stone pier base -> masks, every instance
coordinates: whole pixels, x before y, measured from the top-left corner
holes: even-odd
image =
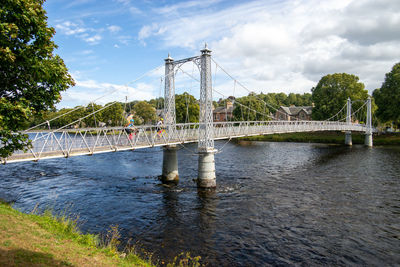
[[[178,166],[177,153],[177,149],[176,145],[172,145],[170,146],[165,146],[163,149],[163,159],[162,176],[161,178],[162,182],[166,183],[173,182],[178,182],[179,180]]]
[[[213,152],[199,152],[198,165],[198,177],[197,184],[199,188],[212,188],[216,187],[216,183],[215,164],[214,155],[216,151],[211,151]]]
[[[346,132],[345,135],[345,145],[352,146],[352,137],[351,132]]]

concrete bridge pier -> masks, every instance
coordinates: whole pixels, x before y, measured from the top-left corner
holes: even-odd
[[[373,145],[372,132],[372,125],[371,106],[371,97],[368,97],[367,104],[367,115],[366,124],[365,141],[365,145],[369,147],[372,147]]]
[[[352,138],[351,131],[346,131],[345,136],[345,145],[352,146]]]
[[[214,156],[216,152],[216,150],[212,150],[214,151],[203,152],[199,152],[198,155],[199,155],[198,160],[198,175],[197,184],[199,188],[212,188],[216,187],[215,161]]]
[[[365,137],[365,146],[371,147],[373,146],[373,142],[372,133],[368,134],[366,134]]]
[[[178,166],[177,151],[177,146],[175,145],[171,145],[163,147],[163,158],[162,175],[161,179],[163,183],[177,183],[179,180]]]
[[[346,122],[349,126],[351,123],[351,100],[352,99],[348,98],[347,103],[347,111]],[[351,131],[346,131],[345,134],[345,145],[352,146],[352,140]]]

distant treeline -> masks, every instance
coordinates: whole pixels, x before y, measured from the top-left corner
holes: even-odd
[[[54,129],[69,125],[68,128],[79,127],[125,126],[126,122],[126,118],[129,114],[133,114],[136,125],[149,124],[155,124],[161,115],[164,107],[164,98],[158,98],[147,101],[134,101],[125,103],[117,102],[110,102],[103,106],[97,104],[91,103],[86,106],[77,106],[74,108],[63,108],[59,110],[51,110],[37,114],[27,122],[27,126],[31,127],[47,121],[50,123],[43,124],[41,128],[50,127]],[[288,106],[292,105],[301,106],[310,106],[312,103],[310,93],[298,94],[291,93],[288,95],[284,93],[259,93],[261,94],[251,93],[247,96],[239,97],[234,99],[234,103],[233,120],[237,121],[242,120],[270,120],[269,116],[275,114],[275,110],[282,106]],[[185,92],[185,93],[175,95],[176,117],[177,123],[194,122],[199,122],[199,100],[193,96]],[[225,106],[227,99],[221,99],[213,102],[214,107]]]

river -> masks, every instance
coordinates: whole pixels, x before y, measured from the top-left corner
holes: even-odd
[[[400,265],[400,147],[378,147],[368,148],[361,146],[350,147],[320,144],[296,143],[244,142],[238,144],[233,142],[217,141],[215,147],[223,149],[216,155],[217,187],[215,191],[198,190],[194,181],[197,175],[196,144],[187,145],[178,152],[180,183],[176,186],[168,187],[162,186],[157,178],[161,174],[162,148],[157,148],[57,159],[44,160],[37,162],[14,163],[0,166],[0,197],[15,202],[14,207],[25,212],[31,212],[37,204],[40,208],[50,207],[57,211],[79,216],[79,226],[84,232],[105,233],[111,225],[118,225],[123,240],[151,252],[158,263],[171,261],[179,252],[189,252],[194,256],[201,256],[201,263],[210,266],[229,266],[366,265]]]

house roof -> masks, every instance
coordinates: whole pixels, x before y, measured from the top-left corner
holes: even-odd
[[[229,107],[227,110],[226,107],[218,107],[214,109],[213,113],[227,113],[225,112],[230,113],[232,113],[233,109],[233,107]]]
[[[294,116],[298,114],[303,110],[307,115],[310,115],[312,112],[312,106],[298,106],[300,107],[293,106],[287,107],[281,106],[280,108],[286,113],[289,115]]]

